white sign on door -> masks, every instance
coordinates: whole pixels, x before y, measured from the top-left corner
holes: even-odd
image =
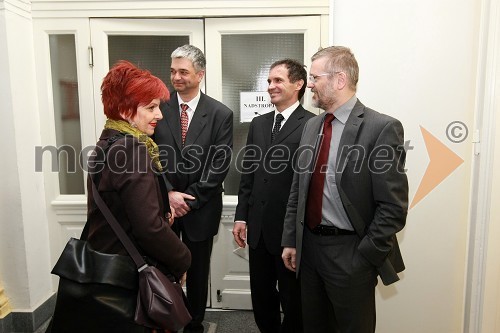
[[[274,105],[270,102],[270,97],[267,91],[262,92],[240,92],[240,123],[249,122],[255,117],[269,112],[274,110]]]

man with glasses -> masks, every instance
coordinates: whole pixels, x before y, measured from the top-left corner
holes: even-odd
[[[283,252],[282,256],[285,266],[299,275],[301,286],[304,332],[371,333],[375,331],[375,289],[378,275],[386,286],[399,280],[397,273],[402,271],[404,267],[396,236],[405,224],[408,205],[408,185],[404,167],[405,156],[403,127],[398,120],[365,107],[356,96],[359,69],[355,57],[348,48],[336,46],[322,49],[313,55],[308,85],[313,94],[313,104],[326,111],[307,122],[303,131],[300,146],[313,148],[313,154],[299,154],[287,208],[282,239]]]

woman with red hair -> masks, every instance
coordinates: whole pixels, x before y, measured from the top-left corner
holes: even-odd
[[[159,108],[160,102],[170,99],[168,89],[160,79],[126,61],[119,61],[110,70],[104,79],[101,88],[104,110],[107,120],[95,150],[96,164],[89,166],[89,177],[87,182],[88,198],[88,218],[86,228],[82,236],[95,251],[112,254],[129,255],[95,203],[92,188],[92,177],[96,183],[99,194],[139,251],[147,260],[177,280],[182,280],[191,263],[191,255],[188,249],[169,226],[173,223],[173,214],[168,203],[168,196],[163,189],[157,175],[163,170],[159,161],[158,146],[151,138],[158,121],[162,119],[162,114]],[[108,307],[109,300],[97,301],[95,307],[85,308],[85,314],[72,313],[58,317],[57,307],[51,332],[151,332],[151,329],[135,324],[132,318],[123,321],[123,313],[128,311],[123,304],[114,304]]]

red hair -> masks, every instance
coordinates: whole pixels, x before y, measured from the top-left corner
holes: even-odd
[[[165,84],[157,77],[153,75],[147,70],[140,69],[128,61],[120,60],[110,69],[101,86],[102,100],[105,115],[110,119],[119,120],[126,120],[136,115],[138,106],[149,104],[153,99],[159,99],[162,101],[168,100],[170,96],[169,92]]]

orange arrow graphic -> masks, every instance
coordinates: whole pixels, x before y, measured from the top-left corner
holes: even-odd
[[[421,131],[425,142],[430,161],[410,206],[410,210],[413,207],[432,191],[432,190],[446,178],[459,166],[465,161],[457,155],[428,131],[420,125]]]

